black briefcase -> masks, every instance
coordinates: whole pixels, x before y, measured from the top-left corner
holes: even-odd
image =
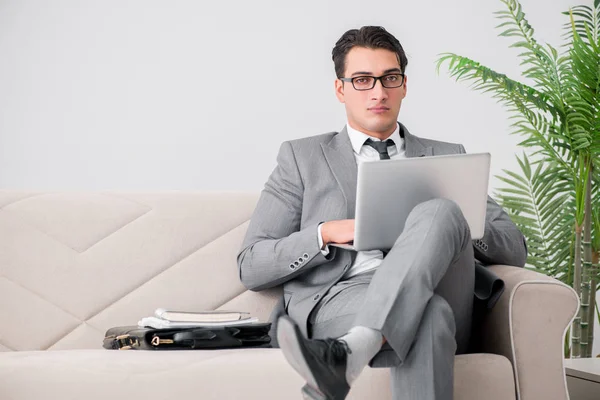
[[[146,327],[131,326],[115,327],[108,330],[103,341],[103,347],[107,349],[124,350],[134,349],[147,350],[208,349],[218,349],[248,347],[270,347],[271,338],[268,334],[271,323],[257,323],[243,326],[219,327],[171,328],[158,329]]]

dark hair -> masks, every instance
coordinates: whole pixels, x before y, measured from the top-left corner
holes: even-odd
[[[377,26],[364,26],[359,29],[347,30],[336,43],[332,51],[332,58],[334,63],[336,76],[340,78],[344,76],[345,69],[346,55],[352,48],[356,46],[374,49],[386,49],[396,53],[401,69],[404,73],[408,62],[406,55],[399,41],[390,33],[385,30],[385,28]]]

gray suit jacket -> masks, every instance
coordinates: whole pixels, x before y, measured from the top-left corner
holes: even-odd
[[[240,252],[237,259],[241,281],[248,289],[257,291],[283,284],[284,294],[282,306],[307,336],[307,324],[308,316],[320,299],[342,276],[351,265],[356,253],[333,247],[327,257],[323,256],[318,245],[317,230],[318,224],[325,221],[354,218],[357,177],[357,166],[348,134],[345,127],[340,133],[335,132],[284,142],[281,146],[277,159],[278,164],[266,183],[251,220]],[[500,206],[488,197],[485,233],[483,239],[473,242],[477,265],[475,297],[491,308],[502,292],[504,283],[482,265],[489,264],[524,266],[527,252],[524,237]],[[466,153],[462,145],[420,138],[410,134],[404,126],[400,123],[400,134],[404,137],[406,157],[414,157]]]

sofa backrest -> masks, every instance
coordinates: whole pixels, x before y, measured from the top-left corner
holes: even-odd
[[[216,192],[78,192],[38,193],[0,190],[0,351],[89,348],[100,348],[106,330],[115,326],[136,325],[140,318],[152,315],[155,309],[161,307],[185,310],[207,310],[218,309],[250,311],[263,321],[267,320],[271,310],[281,293],[279,288],[256,293],[247,291],[240,283],[236,260],[247,226],[258,197],[258,193]]]

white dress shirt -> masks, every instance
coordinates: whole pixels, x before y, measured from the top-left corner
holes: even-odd
[[[352,146],[357,165],[364,161],[380,160],[379,152],[374,148],[365,144],[366,140],[380,141],[380,139],[374,138],[354,129],[347,123],[346,127]],[[341,279],[347,279],[351,277],[371,270],[379,266],[383,259],[383,253],[379,250],[372,250],[368,251],[359,251],[352,265]],[[388,152],[391,159],[395,159],[406,158],[404,140],[399,133],[399,126],[397,123],[395,131],[387,138],[393,140],[394,145],[388,147]],[[327,256],[330,250],[328,245],[323,250],[322,227],[322,223],[318,227],[318,238],[322,253]]]

